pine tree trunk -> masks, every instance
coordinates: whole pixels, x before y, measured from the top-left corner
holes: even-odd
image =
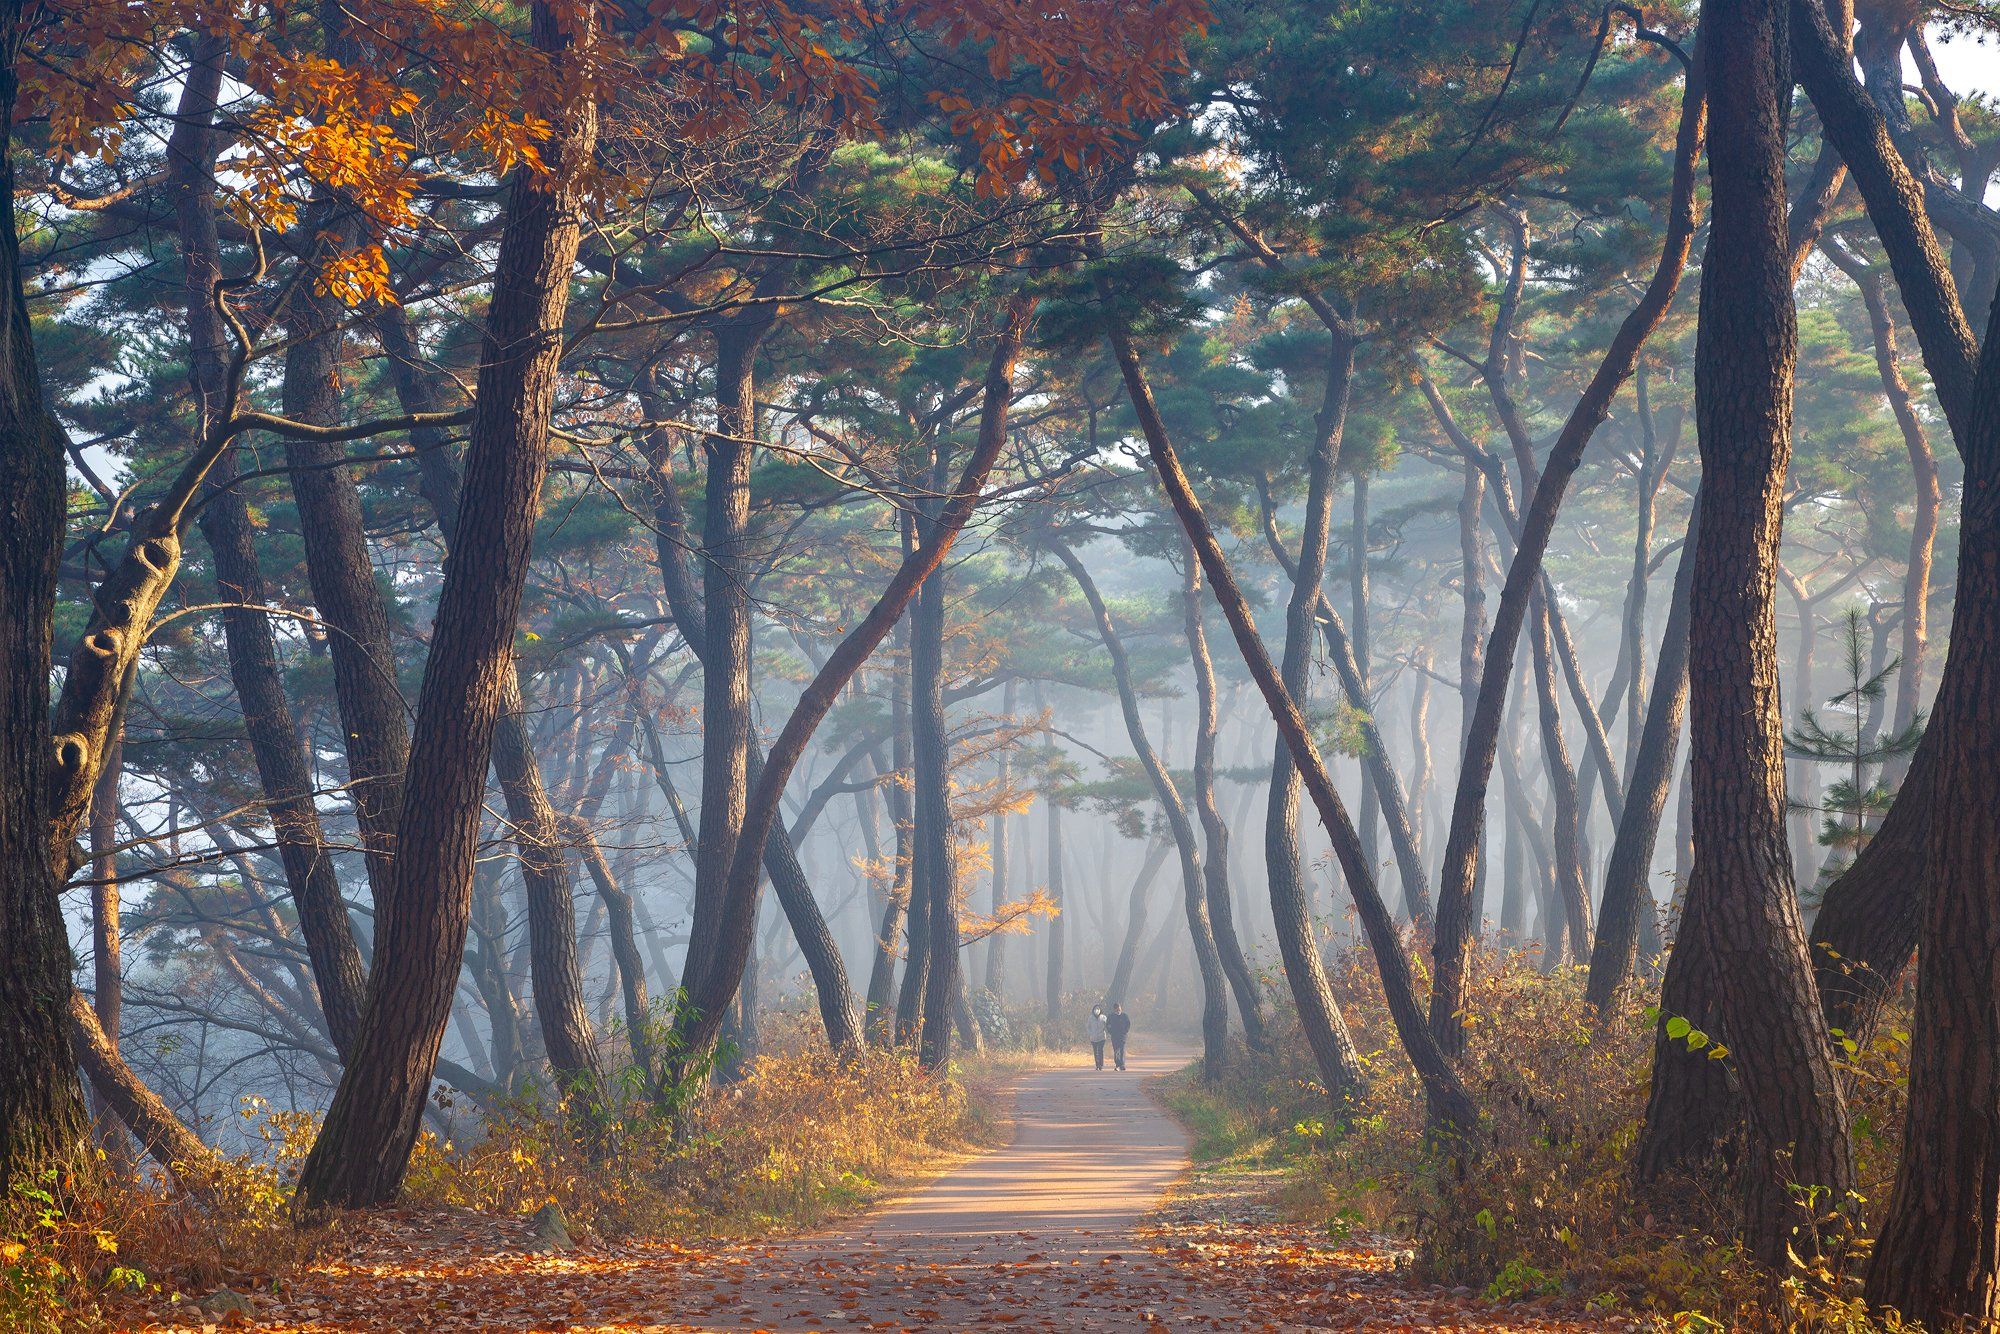
[[[1310,893],[1303,876],[1299,822],[1300,775],[1291,750],[1281,735],[1274,744],[1265,826],[1265,867],[1275,935],[1296,1011],[1322,1083],[1337,1110],[1359,1103],[1366,1086],[1365,1070],[1327,976],[1315,933]],[[1336,329],[1330,332],[1329,367],[1312,449],[1307,459],[1308,487],[1299,555],[1294,568],[1280,673],[1295,702],[1308,698],[1315,612],[1324,604],[1323,584],[1327,560],[1335,473],[1343,440],[1353,372],[1354,340]],[[1138,374],[1136,360],[1127,385]]]
[[[1643,933],[1643,919],[1655,913],[1650,884],[1654,851],[1674,772],[1687,695],[1688,626],[1696,532],[1691,529],[1684,547],[1655,664],[1656,673],[1639,740],[1634,751],[1624,817],[1619,823],[1606,873],[1598,933],[1591,955],[1585,1000],[1600,1017],[1607,1015],[1618,991],[1630,980]]]
[[[1663,1142],[1683,1133],[1673,1116],[1688,1084],[1709,1081],[1710,1056],[1668,1036],[1666,1024],[1712,1012],[1741,1085],[1749,1135],[1738,1179],[1746,1201],[1746,1240],[1760,1261],[1781,1267],[1801,1216],[1790,1185],[1824,1187],[1831,1206],[1844,1209],[1853,1175],[1847,1116],[1813,987],[1785,837],[1785,773],[1774,604],[1797,339],[1788,248],[1784,171],[1785,17],[1782,0],[1726,0],[1703,10],[1701,48],[1710,65],[1714,126],[1709,155],[1714,210],[1705,260],[1696,363],[1696,412],[1703,476],[1691,600],[1689,700],[1695,853],[1679,940],[1669,961],[1641,1169],[1660,1170]]]
[[[1935,791],[1950,797],[1934,805],[1926,851],[1928,898],[1923,910],[1903,1159],[1867,1277],[1867,1297],[1931,1328],[1989,1328],[2000,1321],[2000,1124],[1993,1113],[2000,1097],[2000,834],[1991,815],[2000,805],[2000,302],[1995,302],[1961,449],[1966,465],[1958,579],[1951,640],[1933,723]]]
[[[1191,548],[1185,550],[1184,619],[1196,686],[1197,712],[1192,778],[1194,803],[1202,826],[1204,842],[1203,869],[1208,910],[1220,958],[1237,1005],[1247,1044],[1254,1050],[1267,1050],[1269,1042],[1258,985],[1243,951],[1235,926],[1229,879],[1229,833],[1216,799],[1215,780],[1218,710],[1214,669],[1203,626],[1199,566]]]
[[[1410,967],[1369,865],[1360,856],[1359,841],[1296,702],[1265,650],[1242,592],[1195,495],[1162,420],[1127,332],[1115,322],[1106,331],[1156,470],[1183,530],[1193,543],[1232,633],[1333,843],[1370,946],[1397,1032],[1424,1088],[1432,1125],[1448,1135],[1475,1135],[1478,1116],[1470,1095],[1427,1028]],[[1288,638],[1307,639],[1321,570],[1314,561],[1300,560],[1301,578],[1294,594]],[[1300,922],[1315,966],[1319,957],[1308,919]],[[1331,459],[1316,460],[1312,470],[1330,469]],[[1324,973],[1313,979],[1325,995]],[[1328,1090],[1341,1089],[1352,1087],[1335,1083]],[[1330,438],[1322,423],[1321,438]]]
[[[961,988],[958,865],[950,800],[950,740],[943,702],[946,573],[939,570],[926,579],[917,596],[911,620],[912,728],[914,746],[915,850],[913,894],[926,902],[927,957],[922,974],[923,992],[919,1033],[920,1059],[927,1069],[942,1070],[950,1058],[954,1019],[953,1010]],[[941,464],[934,472],[933,492],[940,490],[945,479]],[[927,512],[925,537],[932,535]]]
[[[1479,691],[1465,744],[1439,886],[1430,1015],[1432,1030],[1449,1053],[1462,1053],[1464,989],[1476,927],[1473,898],[1487,793],[1514,650],[1526,619],[1530,592],[1541,582],[1543,559],[1566,488],[1594,431],[1608,413],[1615,394],[1634,369],[1642,347],[1673,301],[1692,242],[1695,219],[1695,165],[1704,136],[1706,97],[1700,52],[1684,86],[1668,226],[1660,261],[1642,299],[1627,316],[1545,460],[1522,524],[1516,552],[1510,563],[1483,662]]]
[[[461,538],[447,557],[404,786],[424,799],[405,806],[395,834],[394,886],[379,922],[375,966],[356,1044],[300,1180],[298,1198],[303,1210],[375,1204],[394,1198],[402,1186],[455,995],[464,950],[487,769],[506,680],[514,671],[511,650],[548,453],[557,364],[582,211],[576,178],[596,146],[597,108],[587,101],[567,112],[543,151],[547,174],[518,168],[511,179],[482,354],[458,526]],[[536,3],[529,20],[535,46],[558,59],[572,41],[594,41],[591,25],[570,33],[555,9]]]
[[[23,287],[17,233],[12,223],[0,228],[0,311],[0,508],[0,905],[0,1192],[35,1180],[43,1167],[73,1167],[85,1161],[89,1123],[65,1010],[72,992],[70,947],[58,895],[63,876],[48,834],[53,814],[48,778],[51,746],[49,681],[58,566],[65,535],[66,474],[61,442],[45,410]],[[14,163],[8,131],[17,95],[16,67],[26,22],[20,0],[0,0],[0,182],[7,200],[14,200]]]

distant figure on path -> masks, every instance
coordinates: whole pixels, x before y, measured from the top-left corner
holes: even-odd
[[[1086,1022],[1086,1036],[1092,1047],[1096,1070],[1102,1071],[1104,1067],[1105,1044],[1107,1035],[1107,1019],[1101,1007],[1094,1006]]]
[[[1113,1004],[1111,1015],[1104,1021],[1113,1052],[1116,1069],[1121,1072],[1126,1069],[1126,1043],[1132,1024],[1131,1018],[1123,1009],[1122,1004]]]

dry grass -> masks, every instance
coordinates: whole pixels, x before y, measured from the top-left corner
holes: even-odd
[[[1653,1021],[1642,1000],[1633,999],[1598,1032],[1585,1023],[1580,969],[1541,973],[1532,954],[1489,950],[1480,954],[1468,999],[1472,1025],[1465,1073],[1483,1115],[1483,1140],[1467,1156],[1447,1157],[1426,1141],[1422,1094],[1398,1047],[1372,966],[1365,958],[1346,957],[1335,966],[1335,989],[1373,1078],[1367,1099],[1344,1123],[1335,1121],[1290,1012],[1279,1018],[1277,1055],[1244,1060],[1227,1086],[1216,1090],[1185,1081],[1170,1096],[1204,1156],[1289,1164],[1286,1206],[1333,1231],[1390,1232],[1410,1239],[1415,1276],[1508,1297],[1560,1291],[1610,1311],[1651,1314],[1667,1328],[1871,1329],[1854,1298],[1865,1239],[1849,1250],[1845,1266],[1771,1276],[1758,1271],[1736,1246],[1729,1183],[1719,1178],[1685,1180],[1641,1194],[1634,1186],[1629,1163],[1641,1129],[1652,1053]],[[1866,1222],[1885,1199],[1897,1157],[1907,1033],[1889,1024],[1871,1049],[1848,1051]]]

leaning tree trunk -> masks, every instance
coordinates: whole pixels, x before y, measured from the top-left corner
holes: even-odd
[[[1527,510],[1495,615],[1463,757],[1439,886],[1430,1023],[1441,1044],[1451,1053],[1463,1051],[1465,986],[1475,931],[1473,889],[1476,881],[1487,792],[1514,654],[1564,493],[1592,434],[1608,413],[1615,394],[1634,369],[1641,347],[1673,302],[1691,245],[1695,226],[1695,163],[1705,133],[1704,52],[1698,48],[1684,87],[1667,230],[1660,261],[1643,297],[1622,323],[1597,370],[1548,453]],[[1607,793],[1616,782],[1607,772]]]
[[[1783,725],[1778,693],[1775,593],[1797,338],[1787,243],[1784,117],[1788,91],[1783,0],[1732,0],[1703,9],[1702,57],[1711,62],[1714,124],[1709,156],[1714,210],[1704,265],[1696,366],[1697,436],[1701,454],[1700,539],[1694,553],[1689,656],[1695,860],[1663,1001],[1666,1011],[1684,996],[1683,975],[1711,970],[1714,1008],[1747,1109],[1747,1153],[1738,1173],[1746,1204],[1746,1239],[1760,1261],[1780,1267],[1800,1218],[1791,1183],[1825,1188],[1835,1207],[1845,1209],[1853,1174],[1847,1115],[1813,986],[1787,846]],[[1715,1065],[1708,1050],[1693,1051],[1668,1033],[1676,1014],[1662,1015],[1641,1165],[1659,1170],[1651,1142],[1680,1128],[1663,1124],[1689,1071]]]
[[[1566,951],[1561,961],[1583,963],[1589,956],[1591,932],[1591,905],[1582,862],[1578,786],[1563,734],[1553,666],[1548,614],[1543,596],[1532,597],[1530,614],[1535,620],[1531,641],[1544,762],[1552,799],[1552,826],[1560,905],[1565,925]]]
[[[1975,334],[1961,307],[1949,264],[1928,216],[1924,190],[1895,145],[1880,109],[1855,77],[1846,38],[1816,0],[1794,0],[1791,9],[1795,71],[1820,117],[1825,135],[1847,162],[1885,252],[1941,407],[1963,455],[1970,428],[1979,355]],[[1855,1035],[1871,1031],[1914,949],[1922,915],[1934,791],[1931,772],[1939,736],[1958,722],[1935,708],[1925,740],[1913,756],[1897,799],[1870,843],[1828,891],[1814,925],[1813,956],[1830,1024]],[[1975,587],[1960,587],[1954,615],[1963,615]]]
[[[1649,885],[1654,851],[1674,772],[1687,695],[1688,628],[1696,531],[1691,527],[1679,566],[1655,664],[1655,677],[1631,769],[1623,820],[1619,822],[1606,872],[1597,937],[1592,950],[1585,999],[1600,1018],[1608,1015],[1615,996],[1632,976],[1642,931],[1642,915],[1652,915],[1654,907]]]
[[[925,540],[902,560],[887,587],[860,623],[843,638],[808,684],[769,751],[765,768],[746,805],[740,843],[730,864],[724,888],[724,913],[718,929],[718,953],[698,989],[691,988],[691,1015],[678,1029],[685,1059],[700,1060],[713,1048],[721,1015],[734,997],[752,943],[762,846],[777,824],[782,791],[817,728],[854,675],[890,632],[925,580],[937,569],[976,508],[1006,439],[1007,408],[1012,394],[1014,369],[1033,304],[1026,300],[1010,303],[1006,325],[997,341],[984,381],[977,438],[964,467]]]
[[[1966,466],[1956,610],[1935,716],[1951,720],[1934,745],[1934,790],[1949,797],[1934,806],[1926,852],[1928,899],[1924,907],[1903,1158],[1867,1278],[1867,1297],[1931,1328],[1989,1328],[2000,1321],[2000,1125],[1993,1112],[2000,1099],[2000,881],[2000,833],[1991,816],[2000,805],[2000,302],[1994,302],[1962,449]]]
[[[379,922],[374,970],[355,1048],[301,1175],[297,1198],[305,1210],[384,1203],[401,1190],[457,987],[465,940],[492,735],[512,662],[512,643],[546,468],[562,327],[582,211],[579,178],[594,150],[597,126],[595,103],[585,99],[565,112],[542,156],[547,169],[518,168],[511,181],[482,353],[458,527],[462,537],[447,556],[404,788],[424,793],[424,801],[405,805],[396,833],[393,891]],[[538,2],[530,15],[534,44],[557,59],[573,43],[594,41],[594,30]]]
[[[197,522],[211,553],[231,680],[310,962],[328,1035],[339,1052],[349,1049],[358,1023],[367,977],[314,802],[314,783],[306,751],[285,693],[270,616],[261,609],[271,600],[259,565],[248,505],[240,491],[226,482],[211,490]],[[225,39],[213,36],[196,42],[168,149],[168,171],[174,193],[189,343],[189,375],[200,432],[206,435],[232,407],[226,400],[228,348],[213,293],[222,273],[215,206],[218,136],[212,128],[228,48]],[[227,456],[217,469],[232,470]]]
[[[1242,1020],[1246,1043],[1254,1050],[1266,1050],[1270,1045],[1257,981],[1246,959],[1235,928],[1228,872],[1229,833],[1215,796],[1215,766],[1218,714],[1214,669],[1203,626],[1199,566],[1190,547],[1186,552],[1187,569],[1184,587],[1184,619],[1196,685],[1197,715],[1192,779],[1194,800],[1204,834],[1203,868],[1208,909],[1219,955]]]
[[[1203,1079],[1211,1081],[1221,1078],[1227,1058],[1228,982],[1212,928],[1194,828],[1174,782],[1144,729],[1126,650],[1093,579],[1077,556],[1057,538],[1050,538],[1051,549],[1067,569],[1087,601],[1110,661],[1129,741],[1165,815],[1179,855],[1182,877],[1184,906],[1202,987]]]
[[[1403,954],[1395,923],[1380,896],[1371,868],[1361,856],[1359,841],[1295,700],[1265,651],[1244,596],[1204,514],[1162,420],[1127,330],[1113,321],[1106,331],[1154,464],[1179,522],[1195,547],[1213,591],[1285,745],[1330,836],[1372,951],[1395,1027],[1425,1091],[1432,1125],[1446,1133],[1469,1137],[1477,1133],[1477,1114],[1471,1096],[1426,1026],[1408,958]],[[1294,591],[1292,627],[1302,641],[1311,632],[1307,618],[1318,599]],[[1303,559],[1300,586],[1316,593],[1319,571]]]
[[[45,1166],[74,1167],[86,1159],[89,1119],[78,1078],[65,1007],[72,992],[69,942],[58,895],[63,876],[50,841],[50,675],[58,566],[64,540],[66,470],[61,441],[45,409],[20,269],[17,229],[11,224],[0,228],[0,333],[6,343],[0,363],[0,886],[0,1191],[35,1181]],[[20,0],[0,0],[0,183],[9,202],[14,198],[13,160],[8,133],[17,93],[15,70],[26,22]]]

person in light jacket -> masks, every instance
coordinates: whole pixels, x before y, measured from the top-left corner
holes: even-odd
[[[1092,1048],[1095,1066],[1101,1072],[1104,1068],[1105,1047],[1108,1031],[1106,1015],[1101,1007],[1094,1006],[1086,1022],[1086,1036]]]

